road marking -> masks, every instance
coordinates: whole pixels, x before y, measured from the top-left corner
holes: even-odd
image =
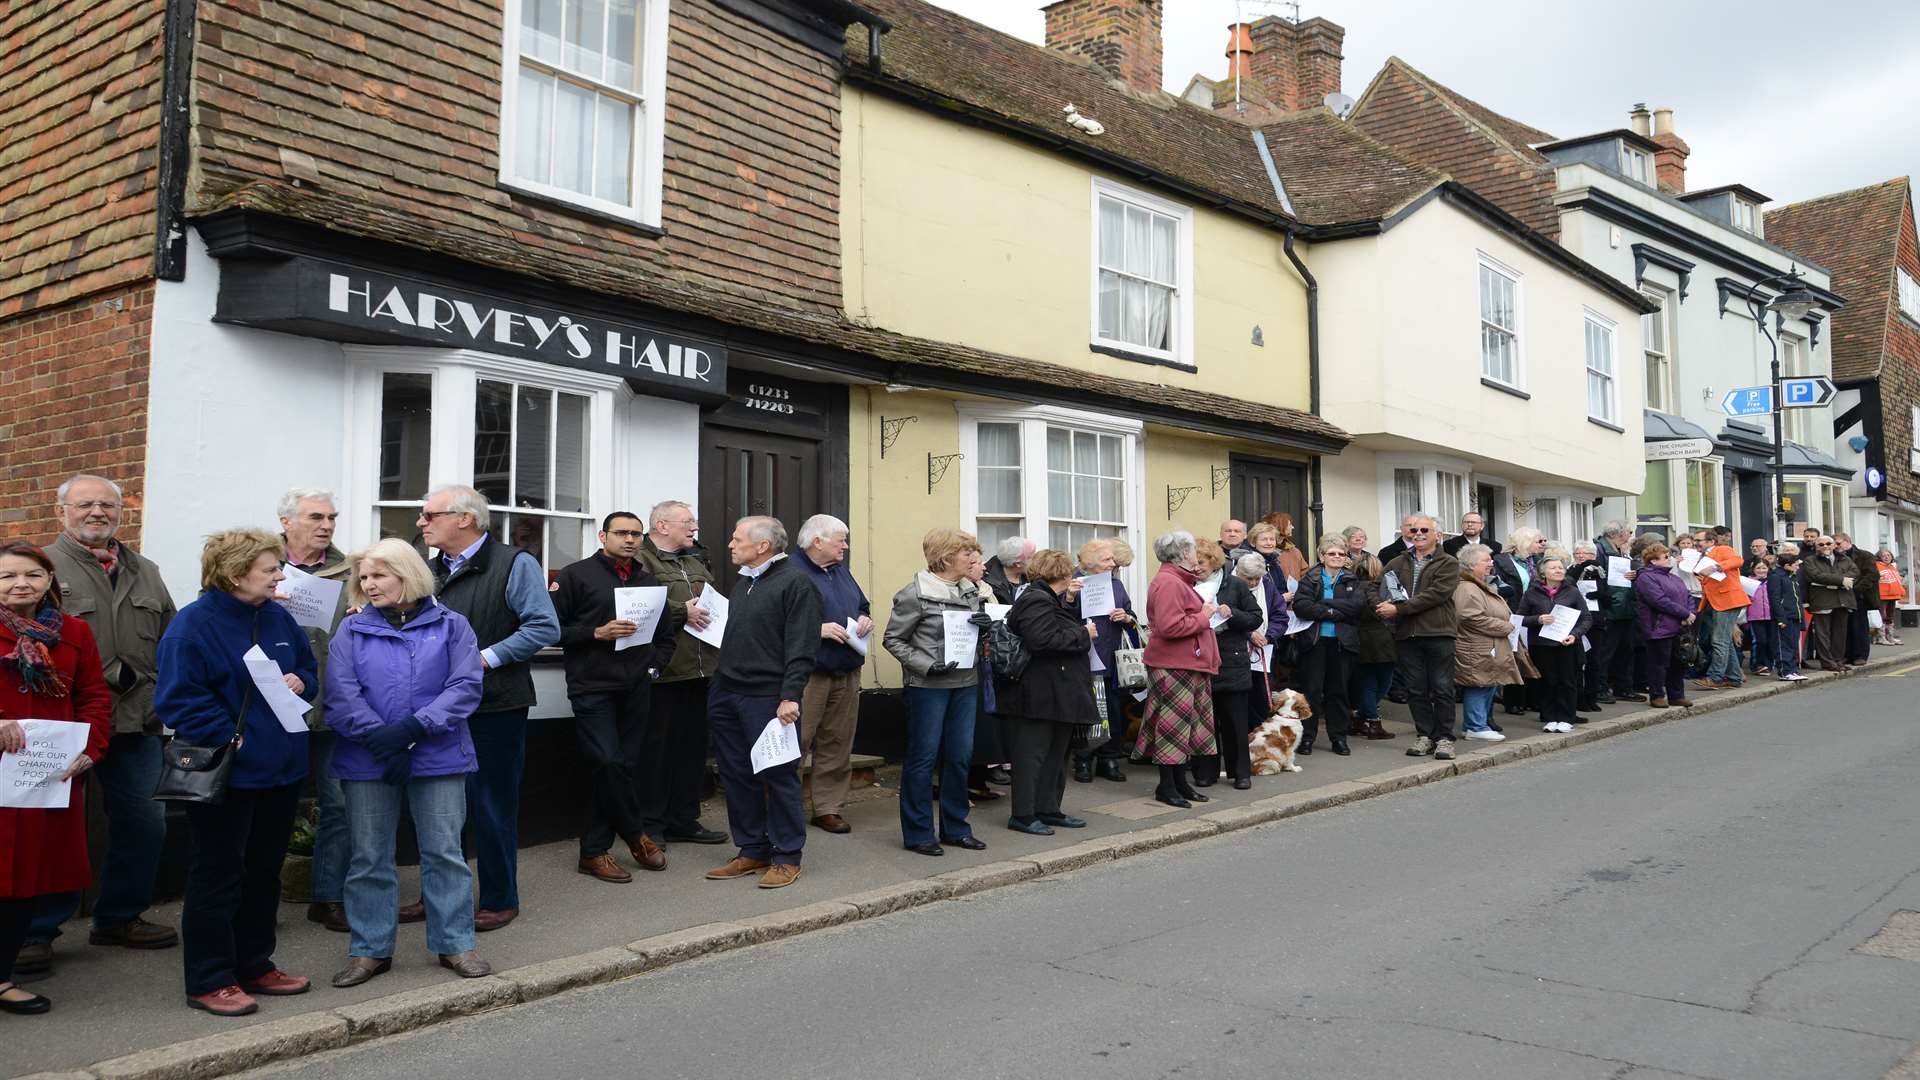
[[[1916,664],[1886,672],[1879,672],[1875,673],[1874,677],[1898,677],[1907,675],[1920,670],[1920,664]]]

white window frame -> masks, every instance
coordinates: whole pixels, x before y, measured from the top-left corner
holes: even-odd
[[[348,377],[347,412],[341,420],[347,459],[347,490],[341,493],[343,508],[351,508],[355,529],[340,532],[352,547],[362,547],[379,538],[379,509],[420,507],[419,496],[385,500],[379,498],[382,399],[385,375],[392,373],[428,374],[432,381],[428,476],[431,485],[474,483],[474,414],[479,380],[486,379],[588,396],[587,510],[583,525],[582,551],[598,550],[591,534],[602,517],[616,508],[614,495],[629,478],[617,475],[616,462],[625,460],[614,420],[635,395],[630,385],[621,378],[461,349],[345,346]],[[498,513],[574,518],[575,514],[497,506]],[[359,520],[361,510],[370,510],[364,521]]]
[[[1484,308],[1477,311],[1480,342],[1481,374],[1482,378],[1516,390],[1524,390],[1526,369],[1525,354],[1524,280],[1521,272],[1483,252],[1478,255],[1476,275],[1476,302],[1479,297],[1480,273],[1490,272],[1510,282],[1513,292],[1513,327],[1509,329],[1487,320]],[[1488,371],[1485,332],[1488,327],[1511,335],[1513,344],[1513,376],[1510,381]]]
[[[1592,411],[1591,387],[1582,385],[1588,392],[1588,417],[1613,426],[1619,426],[1618,324],[1614,321],[1591,310],[1585,310],[1583,324],[1583,351],[1585,355],[1585,370],[1589,380],[1598,375],[1605,383],[1605,395],[1604,412],[1597,414]],[[1589,327],[1605,332],[1608,370],[1600,371],[1593,366],[1593,357],[1587,348]]]
[[[1730,196],[1730,220],[1734,228],[1752,235],[1757,235],[1756,228],[1757,211],[1754,204],[1735,196]]]
[[[628,170],[635,196],[631,206],[520,177],[515,172],[519,74],[522,63],[520,48],[521,13],[525,0],[505,0],[505,26],[502,51],[499,182],[504,186],[650,227],[659,227],[662,219],[666,77],[670,0],[638,0],[642,52],[635,57],[640,73],[638,88],[616,87],[573,72],[564,73],[568,81],[635,101],[635,124],[629,143],[633,157]],[[540,70],[558,72],[558,66],[535,60]]]
[[[1538,517],[1539,503],[1543,500],[1554,500],[1553,528],[1541,530],[1546,539],[1565,547],[1570,554],[1574,544],[1581,540],[1591,540],[1593,536],[1594,506],[1594,493],[1588,490],[1569,488],[1529,488],[1525,497],[1535,505],[1527,523],[1530,527],[1539,527]],[[1584,511],[1585,522],[1583,526],[1575,524],[1576,507]]]
[[[1910,406],[1909,451],[1909,469],[1911,473],[1920,474],[1920,404]]]
[[[1903,267],[1897,267],[1897,293],[1899,310],[1910,319],[1920,322],[1920,282]]]
[[[1674,326],[1672,298],[1675,294],[1671,290],[1656,287],[1641,290],[1643,295],[1659,304],[1660,311],[1642,315],[1643,373],[1658,358],[1660,377],[1658,385],[1648,378],[1645,387],[1645,399],[1647,407],[1666,414],[1677,414],[1678,409],[1675,398],[1674,357]],[[1648,320],[1659,318],[1662,332],[1661,349],[1651,347],[1651,337],[1646,331]]]
[[[1021,406],[962,402],[955,405],[960,421],[960,494],[962,527],[978,535],[979,510],[978,459],[978,426],[983,423],[1017,423],[1021,425],[1021,512],[1017,535],[1027,536],[1046,547],[1050,515],[1045,433],[1051,425],[1122,437],[1122,457],[1129,474],[1122,480],[1123,522],[1121,536],[1136,552],[1146,551],[1141,523],[1146,520],[1145,487],[1144,423],[1135,420],[1051,406]],[[1138,560],[1124,577],[1129,590],[1144,604],[1144,594],[1139,591],[1143,562]],[[988,515],[1002,520],[1009,515]]]
[[[1089,221],[1090,243],[1089,283],[1089,340],[1095,346],[1156,359],[1188,369],[1197,367],[1194,350],[1194,209],[1097,176],[1092,178]],[[1101,261],[1100,204],[1103,198],[1123,202],[1177,220],[1176,281],[1171,313],[1174,323],[1170,335],[1172,350],[1159,350],[1104,336],[1100,333],[1099,314]]]
[[[1643,184],[1651,184],[1655,181],[1651,155],[1643,150],[1623,144],[1621,148],[1621,172],[1625,177]]]
[[[1396,505],[1395,470],[1417,470],[1419,474],[1419,511],[1435,516],[1437,526],[1445,536],[1458,531],[1460,517],[1474,506],[1476,484],[1488,480],[1475,476],[1471,463],[1465,460],[1437,455],[1399,455],[1383,454],[1376,457],[1376,488],[1380,518],[1379,547],[1399,537],[1399,526],[1402,515]],[[1451,520],[1446,520],[1441,505],[1440,477],[1442,473],[1458,476],[1461,480],[1461,504]]]
[[[1831,422],[1827,408],[1789,408],[1783,417],[1783,439],[1814,451],[1831,452],[1830,439],[1820,440],[1817,434],[1824,428],[1831,431]],[[1821,374],[1807,340],[1792,334],[1781,334],[1779,342],[1782,378],[1803,377]]]
[[[1674,463],[1677,467],[1675,478],[1679,482],[1672,487],[1677,503],[1672,525],[1694,531],[1725,523],[1727,488],[1724,458],[1711,457],[1681,460]],[[1704,507],[1708,521],[1694,521],[1689,513],[1681,516],[1677,511],[1691,511],[1687,481],[1688,469],[1697,464],[1705,476],[1710,470],[1714,486],[1712,505]]]

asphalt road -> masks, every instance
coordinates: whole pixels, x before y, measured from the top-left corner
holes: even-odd
[[[334,1077],[881,1077],[1241,1077],[1782,1078],[1883,1078],[1920,1042],[1920,961],[1854,952],[1899,909],[1920,910],[1920,675],[1858,679],[1176,849],[739,952],[271,1070],[311,1080]]]

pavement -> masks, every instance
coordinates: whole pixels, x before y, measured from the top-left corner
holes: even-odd
[[[1505,744],[1461,743],[1462,757],[1452,764],[1407,758],[1410,730],[1399,707],[1386,718],[1393,742],[1357,742],[1349,759],[1321,752],[1303,760],[1305,773],[1258,778],[1248,793],[1215,785],[1213,802],[1182,812],[1151,802],[1152,770],[1129,769],[1129,783],[1068,784],[1067,809],[1088,818],[1090,828],[1043,839],[1005,830],[1005,801],[978,806],[972,820],[989,850],[930,859],[901,848],[894,802],[884,792],[848,807],[853,834],[834,836],[810,830],[804,876],[791,888],[766,892],[746,882],[707,882],[700,875],[732,854],[730,848],[673,845],[664,874],[636,873],[633,885],[607,885],[575,873],[572,844],[546,845],[521,852],[523,916],[505,930],[479,937],[478,948],[500,973],[490,979],[459,981],[433,964],[419,925],[403,927],[394,971],[352,991],[334,991],[323,982],[344,963],[346,939],[304,921],[304,907],[283,907],[278,963],[283,969],[315,977],[318,987],[308,996],[266,1000],[257,1016],[229,1021],[187,1010],[180,1002],[179,952],[138,953],[84,945],[84,928],[71,928],[57,947],[55,973],[25,984],[56,999],[53,1015],[5,1023],[5,1071],[10,1075],[43,1071],[102,1077],[215,1076],[341,1046],[666,968],[694,958],[960,897],[1207,837],[1528,758],[1644,727],[1797,690],[1791,701],[1812,703],[1800,693],[1835,694],[1889,671],[1920,670],[1915,653],[1879,648],[1874,668],[1836,680],[1821,675],[1797,687],[1766,679],[1738,691],[1699,694],[1697,709],[1654,711],[1628,704],[1612,706],[1571,735],[1548,735],[1514,717]],[[177,924],[178,910],[170,905],[151,917]]]
[[[1912,678],[1851,678],[1815,693],[1785,695],[1460,778],[754,948],[273,1068],[275,1080],[375,1080],[426,1075],[842,1078],[846,1077],[1357,1078],[1868,1080],[1901,1075],[1920,1035],[1920,724]]]

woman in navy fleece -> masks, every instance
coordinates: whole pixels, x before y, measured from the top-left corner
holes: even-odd
[[[255,996],[306,993],[310,980],[278,971],[272,959],[281,871],[301,787],[308,771],[308,733],[286,731],[249,675],[243,656],[256,646],[279,666],[289,689],[311,703],[319,692],[315,660],[304,631],[272,597],[281,580],[282,540],[258,529],[235,529],[210,535],[202,552],[201,597],[179,611],[159,643],[155,711],[183,745],[213,746],[238,740],[228,791],[222,804],[183,804],[192,840],[181,925],[188,1004],[220,1016],[240,1016],[258,1011]]]

